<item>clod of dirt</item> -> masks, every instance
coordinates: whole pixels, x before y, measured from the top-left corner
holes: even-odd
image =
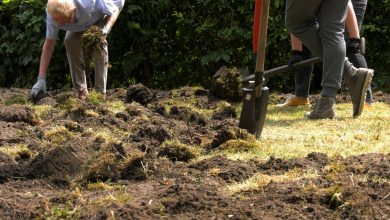
[[[51,176],[58,176],[73,175],[77,173],[80,169],[80,167],[83,163],[82,149],[76,146],[59,146],[50,151],[46,154],[40,154],[34,158],[30,165],[31,169],[28,175],[36,178],[39,178]]]
[[[291,169],[298,168],[302,168],[303,166],[302,164],[292,160],[284,160],[280,158],[276,158],[272,156],[271,156],[267,162],[259,165],[258,164],[258,168],[263,171],[274,173],[279,173],[275,171],[281,171],[281,173],[282,173]]]
[[[119,159],[124,159],[126,154],[125,149],[124,151],[123,143],[121,142],[111,142],[107,144],[107,146],[102,150],[104,151],[112,153]]]
[[[92,54],[95,50],[99,55],[100,59],[103,59],[105,51],[104,48],[107,44],[106,37],[102,32],[101,28],[97,26],[92,26],[86,31],[85,31],[81,37],[81,44],[83,49],[83,53],[85,61],[85,64],[89,65],[90,62],[91,64],[92,58]]]
[[[0,119],[1,121],[12,122],[23,122],[27,123],[31,125],[36,125],[39,123],[39,119],[30,108],[16,104],[17,105],[7,106],[2,106],[0,109]]]
[[[154,96],[154,92],[149,89],[141,84],[137,84],[129,86],[128,91],[127,89],[126,101],[130,103],[130,102],[135,101],[143,105],[145,105],[149,103],[153,100]]]
[[[82,180],[93,183],[95,182],[111,180],[116,180],[118,177],[118,173],[119,161],[117,157],[114,153],[101,151],[103,152],[100,152],[90,160],[88,162],[86,167],[84,168],[82,177],[83,176]]]
[[[166,110],[164,106],[155,106],[153,110],[155,111],[153,112],[155,112],[162,116],[166,116],[167,114]]]
[[[45,97],[41,99],[37,100],[38,101],[34,104],[39,105],[43,105],[56,106],[58,104],[56,100],[53,98],[49,96],[48,96],[46,97]]]
[[[203,89],[197,89],[194,93],[195,96],[207,96],[209,94],[209,90]]]
[[[65,121],[64,124],[64,126],[68,131],[73,132],[77,132],[81,133],[85,130],[83,126],[82,127],[79,123],[72,121]]]
[[[0,151],[0,167],[4,165],[15,164],[17,164],[13,157]]]
[[[346,163],[347,165],[346,170],[355,174],[361,174],[373,177],[383,178],[390,179],[390,154],[385,155],[373,153],[368,154],[356,156],[355,156],[348,158],[347,162]]]
[[[145,127],[141,128],[138,133],[135,137],[139,137],[143,138],[154,139],[160,142],[163,142],[172,138],[172,136],[169,130],[163,125],[154,125],[150,124]]]
[[[236,118],[237,116],[237,114],[234,108],[230,106],[228,106],[217,112],[213,114],[212,119],[219,120],[223,120],[229,118]]]
[[[328,162],[330,161],[327,155],[323,153],[314,152],[309,154],[308,154],[306,158],[320,165],[321,166],[325,166],[330,163]]]
[[[133,102],[127,106],[126,111],[129,115],[130,116],[137,116],[146,115],[146,116],[150,115],[151,111],[137,102]]]
[[[206,118],[202,115],[198,113],[193,111],[190,109],[186,107],[180,107],[172,106],[171,111],[170,109],[170,114],[174,119],[185,121],[192,124],[196,124],[201,126],[205,126],[206,124]]]
[[[180,141],[167,141],[162,144],[161,149],[158,154],[158,157],[166,157],[172,161],[174,162],[177,161],[182,161],[187,162],[195,158],[199,155],[199,153],[196,148],[184,144],[179,142]]]
[[[126,122],[129,121],[130,117],[128,113],[126,112],[120,112],[116,113],[115,117],[118,118],[119,118]]]
[[[341,186],[337,185],[336,185],[330,188],[326,190],[328,191],[328,192],[326,196],[326,200],[328,200],[329,208],[333,210],[335,210],[344,204],[344,202],[342,196],[343,196]]]
[[[99,113],[95,112],[94,111],[94,107],[91,105],[86,103],[82,103],[81,105],[73,109],[71,109],[68,113],[69,116],[72,120],[80,122],[81,121],[89,117],[97,117]]]
[[[215,73],[212,79],[212,86],[211,93],[215,96],[219,98],[224,99],[231,101],[237,101],[241,100],[242,96],[241,85],[242,87],[240,76],[240,72],[236,68],[230,69],[226,68],[228,67],[223,66]]]
[[[256,173],[256,169],[250,162],[240,161],[236,161],[230,160],[225,157],[219,156],[203,160],[192,165],[190,167],[203,171],[205,171],[216,175],[224,180],[228,183],[236,182],[240,182],[251,177]]]
[[[207,151],[208,150],[212,150],[217,148],[226,142],[230,140],[236,139],[249,140],[253,140],[253,136],[243,130],[238,128],[239,127],[230,126],[226,125],[228,126],[222,126],[217,135],[215,135],[211,143],[206,146]]]
[[[123,179],[133,180],[140,181],[147,179],[148,175],[148,171],[146,165],[144,161],[144,154],[141,152],[135,152],[130,155],[128,155],[127,159],[123,162],[122,166],[122,170],[121,174]]]
[[[222,144],[217,147],[216,150],[221,151],[229,152],[231,153],[248,152],[253,149],[256,148],[256,145],[254,144],[255,138],[251,139],[253,140],[247,140],[235,139],[229,140]]]

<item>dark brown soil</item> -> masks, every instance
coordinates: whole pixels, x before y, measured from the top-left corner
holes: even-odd
[[[24,145],[24,152],[20,152],[17,157],[0,151],[0,219],[386,219],[390,218],[390,154],[368,154],[345,158],[331,158],[324,154],[313,152],[305,157],[287,160],[272,157],[265,161],[254,159],[249,161],[231,160],[223,156],[208,157],[209,152],[225,150],[220,146],[231,140],[251,141],[254,137],[238,128],[238,117],[232,105],[214,97],[206,90],[187,87],[172,91],[154,91],[142,85],[135,85],[125,89],[109,90],[106,99],[78,101],[70,90],[53,91],[34,105],[28,100],[28,89],[0,89],[0,148],[17,149]],[[315,176],[297,180],[271,181],[264,187],[233,194],[228,189],[229,185],[242,182],[256,176],[280,176],[295,170],[316,172]],[[376,100],[390,104],[390,95],[376,92]],[[36,112],[36,106],[50,107],[44,115]],[[123,102],[124,108],[114,109],[110,103]],[[189,103],[205,111],[213,111],[208,115],[190,107]],[[282,95],[273,98],[272,102],[279,102],[286,97]],[[208,159],[191,161],[201,155]],[[340,98],[340,102],[347,99]]]

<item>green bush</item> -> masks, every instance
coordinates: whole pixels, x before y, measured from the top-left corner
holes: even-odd
[[[390,19],[387,17],[390,12],[390,0],[376,0],[374,1],[368,1],[368,5],[365,18],[362,27],[363,36],[367,38],[366,43],[367,47],[366,52],[366,57],[368,64],[369,68],[374,68],[375,72],[374,79],[374,85],[376,85],[378,89],[381,89],[388,92],[390,91],[390,48]]]
[[[183,0],[128,0],[108,39],[111,68],[109,71],[108,88],[123,87],[139,82],[151,87],[168,89],[185,85],[201,85],[209,88],[212,76],[221,66],[234,67],[248,66],[252,71],[254,62],[252,51],[252,32],[254,0],[199,0],[195,1]],[[38,71],[39,58],[45,33],[45,1],[35,0],[3,0],[0,4],[0,55],[2,59],[0,66],[0,86],[30,87],[35,81]],[[389,77],[386,71],[389,67],[389,19],[384,18],[390,9],[389,0],[374,0],[370,2],[363,27],[364,33],[368,40],[367,47],[367,59],[370,66],[375,67],[376,75],[374,79],[379,88],[389,88]],[[286,64],[290,53],[289,36],[284,25],[284,0],[273,0],[271,4],[267,45],[266,69]],[[72,85],[63,44],[59,41],[48,71],[48,83],[50,90]],[[269,80],[268,85],[274,90],[286,91],[294,87],[292,74],[284,74]],[[63,40],[63,32],[59,39]]]

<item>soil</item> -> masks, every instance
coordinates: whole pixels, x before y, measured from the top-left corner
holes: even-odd
[[[250,141],[255,137],[238,128],[238,117],[234,110],[234,104],[215,98],[207,90],[188,87],[170,91],[153,90],[139,84],[125,89],[110,90],[106,97],[88,98],[86,102],[77,100],[71,90],[53,91],[46,97],[33,104],[28,100],[29,89],[0,89],[0,219],[224,219],[390,219],[390,154],[368,154],[345,158],[330,158],[324,154],[313,152],[304,157],[289,160],[272,157],[265,161],[254,159],[247,161],[229,159],[223,156],[207,156],[211,152],[227,148],[224,144],[231,140]],[[281,176],[298,170],[311,172],[316,174],[297,180],[293,178],[269,182],[264,187],[232,193],[227,187],[255,177]],[[375,99],[390,104],[390,95],[376,92]],[[272,96],[271,102],[281,102],[287,95]],[[114,108],[112,103],[124,103],[121,108]],[[191,160],[203,155],[205,159]],[[13,150],[13,155],[2,149]],[[338,102],[349,100],[341,97]],[[198,108],[191,108],[189,102]]]

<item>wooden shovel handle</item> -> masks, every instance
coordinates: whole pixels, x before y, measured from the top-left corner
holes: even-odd
[[[252,45],[253,49],[253,53],[256,54],[258,45],[258,39],[260,26],[261,8],[262,0],[255,0],[255,6],[254,17],[253,28]]]
[[[257,47],[256,66],[255,71],[258,72],[263,73],[264,71],[265,56],[266,48],[267,33],[268,23],[269,10],[270,0],[261,0],[261,9],[260,22],[260,26],[258,32],[258,43]]]

